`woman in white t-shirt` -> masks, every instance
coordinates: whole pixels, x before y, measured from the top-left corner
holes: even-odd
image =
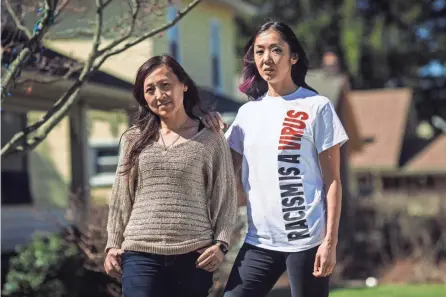
[[[328,297],[328,278],[335,266],[339,222],[341,210],[340,147],[349,139],[330,100],[320,95],[304,82],[309,62],[301,45],[292,30],[283,22],[266,22],[245,46],[244,67],[244,78],[239,89],[248,96],[250,101],[242,106],[226,134],[231,149],[236,172],[247,198],[248,230],[244,244],[236,259],[225,289],[225,297],[265,297],[281,275],[287,270],[293,297]],[[202,120],[206,126],[218,129],[223,124],[219,113],[210,113]]]

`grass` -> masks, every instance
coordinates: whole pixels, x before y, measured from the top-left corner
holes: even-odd
[[[372,288],[346,289],[338,289],[334,290],[330,293],[330,297],[446,297],[446,285],[385,285]]]

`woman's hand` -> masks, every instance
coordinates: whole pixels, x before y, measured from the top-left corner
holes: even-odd
[[[205,127],[210,128],[214,131],[217,132],[226,128],[228,126],[227,125],[223,120],[220,113],[218,112],[212,111],[214,112],[210,112],[202,117],[201,120],[205,126]]]
[[[333,271],[336,264],[336,245],[334,245],[327,240],[324,240],[322,244],[318,248],[315,260],[314,267],[313,275],[317,277],[325,277],[330,275]]]
[[[121,255],[123,254],[124,250],[115,248],[110,248],[107,253],[107,255],[104,262],[104,268],[107,274],[113,277],[119,277],[122,275],[121,264]]]
[[[223,261],[224,259],[224,254],[221,250],[217,245],[213,245],[211,246],[200,250],[197,252],[201,253],[200,257],[197,259],[196,264],[197,267],[205,270],[209,272],[214,272]]]

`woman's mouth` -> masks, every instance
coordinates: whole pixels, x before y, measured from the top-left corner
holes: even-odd
[[[165,106],[171,103],[173,101],[167,101],[165,102],[160,102],[158,103],[158,107]]]

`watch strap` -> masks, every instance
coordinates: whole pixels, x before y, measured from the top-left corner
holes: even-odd
[[[226,255],[228,251],[228,247],[224,244],[218,241],[217,240],[214,244],[218,246],[222,252]]]

